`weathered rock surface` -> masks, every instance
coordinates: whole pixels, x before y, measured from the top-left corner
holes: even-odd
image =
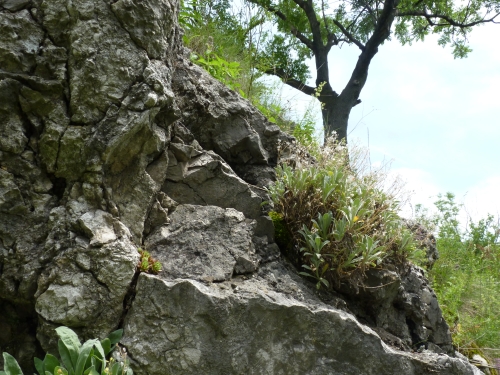
[[[246,217],[256,219],[262,215],[261,210],[262,199],[254,192],[253,188],[239,178],[219,156],[210,151],[197,151],[195,157],[185,158],[179,155],[179,144],[170,143],[170,165],[167,171],[167,180],[162,187],[162,191],[177,202],[204,205],[215,205],[220,207],[236,209],[244,213]],[[189,148],[187,152],[192,153]]]
[[[388,270],[369,270],[361,288],[354,288],[348,284],[343,284],[337,289],[345,298],[350,310],[362,321],[374,328],[386,341],[401,349],[430,349],[438,353],[446,353],[450,354],[454,352],[451,342],[451,335],[438,304],[437,298],[424,276],[422,270],[411,265],[408,269],[397,272]]]
[[[260,112],[247,101],[240,99],[239,95],[219,82],[210,78],[201,68],[183,59],[177,66],[173,76],[172,88],[179,99],[177,103],[182,113],[182,122],[194,135],[196,139],[204,149],[211,150],[221,156],[245,181],[263,186],[270,182],[274,175],[272,168],[277,163],[278,153],[277,143],[281,139],[289,141],[290,137],[281,132],[277,126],[267,121]]]
[[[170,278],[190,278],[211,282],[230,280],[234,275],[254,272],[257,268],[257,260],[252,240],[254,221],[246,218],[242,213],[231,208],[224,209],[219,207],[213,206],[180,205],[170,217],[171,224],[160,227],[145,239],[145,248],[154,250],[155,257],[163,264],[164,274]]]
[[[124,345],[128,347],[136,374],[374,374],[479,373],[463,359],[430,352],[449,351],[449,333],[438,312],[437,303],[424,278],[415,269],[389,287],[358,296],[379,304],[369,309],[362,302],[344,301],[337,296],[318,297],[308,284],[280,256],[269,217],[262,215],[261,204],[266,198],[264,187],[273,179],[280,143],[291,140],[242,98],[189,62],[181,45],[177,0],[122,0],[107,2],[99,0],[2,0],[0,6],[0,348],[16,356],[27,373],[32,372],[32,358],[56,347],[54,328],[63,324],[75,330],[82,339],[103,337],[118,327],[125,327]],[[138,247],[144,247],[163,263],[163,272],[156,276],[137,273]],[[374,285],[391,277],[390,272],[374,279]],[[409,352],[425,340],[423,353]]]
[[[155,374],[167,373],[184,374],[279,374],[283,375],[322,374],[427,374],[431,373],[448,374],[481,374],[465,360],[428,352],[415,354],[393,350],[383,343],[375,332],[360,323],[351,315],[320,302],[282,267],[276,265],[271,267],[265,267],[250,281],[237,281],[205,285],[193,280],[177,280],[168,281],[144,274],[140,275],[134,304],[125,321],[125,330],[136,334],[127,336],[123,342],[142,373]],[[270,286],[269,278],[281,279],[290,289],[287,294]]]

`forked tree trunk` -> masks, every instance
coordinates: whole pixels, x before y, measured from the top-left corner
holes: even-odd
[[[350,113],[353,107],[360,102],[358,98],[362,86],[359,81],[354,80],[355,83],[349,83],[339,96],[332,95],[319,97],[322,107],[322,112],[324,131],[324,136],[325,142],[328,137],[335,133],[338,140],[345,140],[347,143],[347,130]]]

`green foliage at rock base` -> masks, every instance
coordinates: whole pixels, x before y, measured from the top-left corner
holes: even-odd
[[[36,358],[34,360],[36,369],[39,375],[133,375],[133,371],[130,368],[125,353],[119,353],[123,361],[117,361],[112,358],[107,360],[121,338],[123,333],[121,329],[113,332],[106,338],[100,341],[96,339],[89,340],[81,344],[76,333],[67,327],[57,327],[56,331],[59,337],[58,345],[60,358],[59,359],[52,355],[47,353],[43,360]],[[0,375],[23,375],[22,371],[14,357],[7,353],[3,353],[4,363],[4,370],[0,371]]]

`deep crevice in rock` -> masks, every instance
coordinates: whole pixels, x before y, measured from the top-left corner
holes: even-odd
[[[66,179],[57,177],[53,174],[48,174],[48,176],[51,181],[53,185],[50,191],[51,194],[55,195],[58,199],[60,201],[63,197],[67,186],[67,182]]]
[[[123,328],[124,324],[124,321],[126,317],[128,312],[132,306],[136,293],[136,288],[139,276],[141,272],[138,270],[136,270],[123,301],[123,310],[117,327],[118,329]]]

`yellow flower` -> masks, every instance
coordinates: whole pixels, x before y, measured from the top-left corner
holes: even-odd
[[[353,221],[353,222],[357,222],[359,219],[359,217],[358,216],[354,216]]]

